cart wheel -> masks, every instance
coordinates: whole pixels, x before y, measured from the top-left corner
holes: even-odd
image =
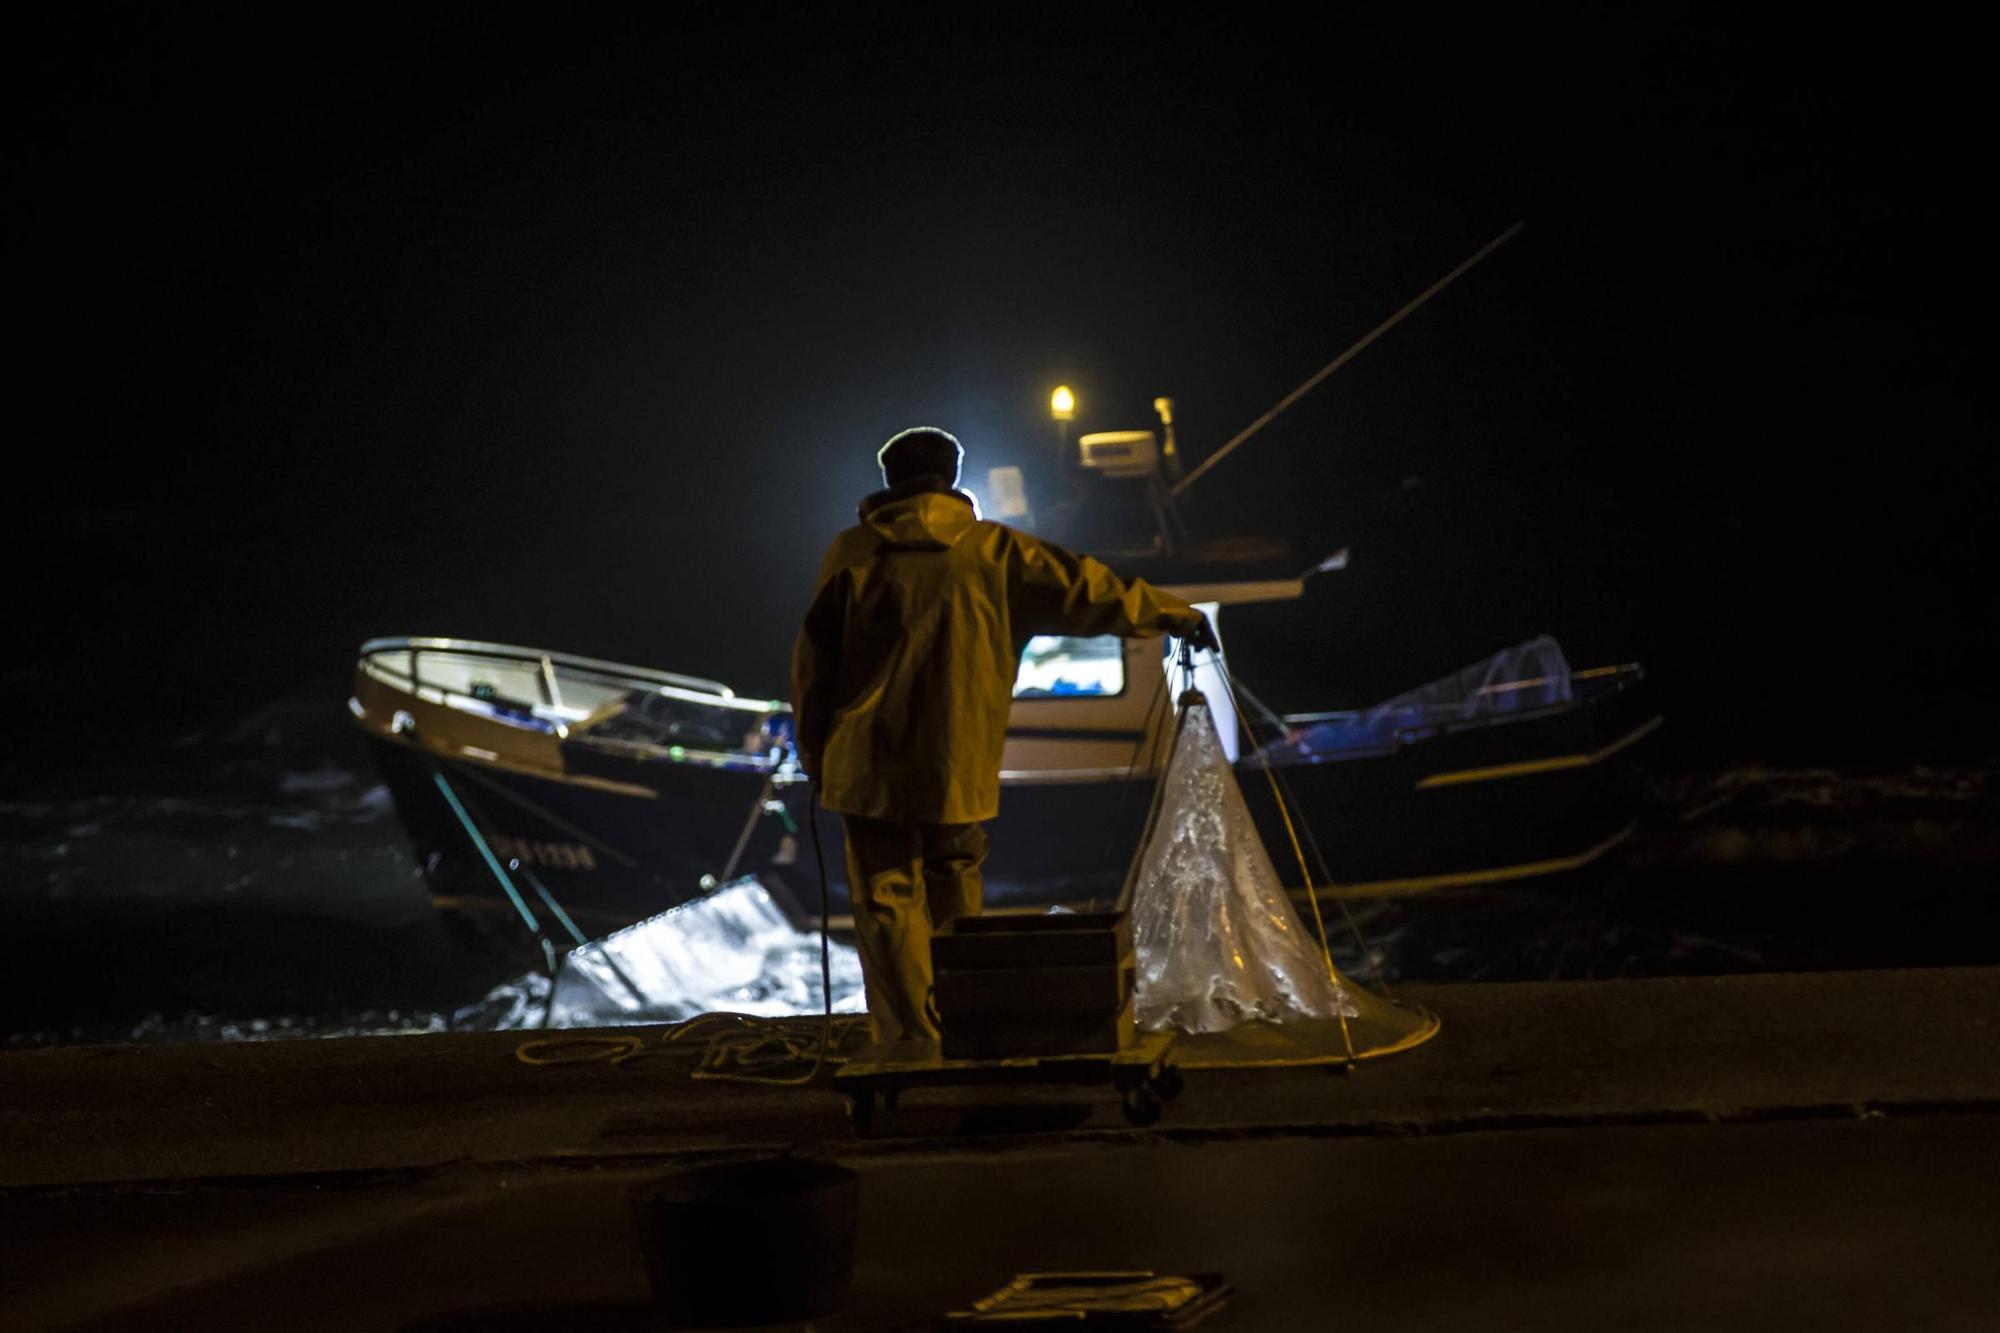
[[[1124,1116],[1128,1123],[1136,1127],[1143,1127],[1153,1124],[1159,1119],[1162,1108],[1160,1098],[1147,1086],[1138,1086],[1124,1090],[1121,1096]]]
[[[1180,1067],[1167,1063],[1152,1083],[1152,1089],[1161,1101],[1169,1101],[1179,1096],[1184,1089],[1184,1077]]]
[[[873,1124],[875,1098],[873,1091],[864,1091],[849,1092],[847,1107],[848,1119],[857,1137],[867,1137]]]

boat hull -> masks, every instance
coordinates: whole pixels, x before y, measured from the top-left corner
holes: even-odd
[[[816,812],[806,783],[767,788],[768,775],[636,761],[616,777],[542,776],[463,758],[443,759],[412,743],[376,738],[374,752],[441,906],[518,914],[507,885],[540,917],[536,882],[587,931],[614,928],[687,900],[724,876],[756,873],[801,920],[818,916],[820,889],[809,828]],[[1387,894],[1563,873],[1593,862],[1630,829],[1638,804],[1628,767],[1632,744],[1658,724],[1636,697],[1495,723],[1381,756],[1237,768],[1244,796],[1282,879],[1357,895]],[[1008,784],[989,832],[988,903],[997,908],[1111,900],[1121,889],[1153,797],[1152,777]],[[833,915],[849,910],[840,817],[816,811]],[[479,851],[483,840],[498,868]]]
[[[563,939],[568,925],[597,934],[660,912],[735,876],[757,874],[799,921],[822,914],[816,850],[825,857],[827,906],[836,918],[849,912],[840,818],[814,807],[811,790],[790,759],[789,714],[780,701],[741,700],[716,683],[528,649],[447,640],[380,640],[365,646],[350,706],[369,741],[440,906],[499,914]],[[1626,775],[1636,745],[1657,725],[1636,667],[1577,672],[1573,691],[1564,666],[1564,689],[1537,706],[1524,702],[1543,678],[1516,670],[1500,683],[1356,714],[1302,716],[1281,736],[1241,733],[1249,753],[1236,765],[1240,786],[1276,868],[1287,883],[1353,894],[1401,893],[1562,873],[1590,863],[1629,830],[1639,801]],[[1013,720],[999,815],[991,822],[986,901],[994,909],[1112,901],[1121,891],[1153,799],[1152,764],[1130,767],[1140,737],[1165,738],[1164,709],[1147,722],[1147,694],[1131,691],[1093,703],[1022,699]],[[1143,643],[1125,650],[1130,679],[1155,668]],[[1137,729],[1102,742],[1103,724],[1121,720]],[[1553,655],[1552,642],[1524,648]]]
[[[587,933],[600,933],[644,918],[702,893],[702,879],[723,869],[747,816],[764,790],[760,774],[685,769],[660,773],[655,787],[630,790],[531,773],[457,756],[448,759],[414,744],[371,737],[371,749],[437,902],[450,910],[518,915],[517,894],[537,918],[552,916],[535,887],[536,881]]]

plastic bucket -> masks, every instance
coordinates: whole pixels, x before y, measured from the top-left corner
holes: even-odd
[[[634,1219],[655,1302],[665,1319],[682,1326],[740,1325],[801,1320],[833,1313],[845,1301],[852,1271],[859,1188],[857,1173],[830,1163],[786,1157],[769,1157],[690,1168],[653,1182],[631,1195]]]

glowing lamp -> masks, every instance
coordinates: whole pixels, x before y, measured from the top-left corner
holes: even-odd
[[[1075,411],[1075,396],[1070,388],[1065,385],[1056,387],[1051,396],[1050,403],[1052,417],[1058,421],[1068,421],[1073,419]]]

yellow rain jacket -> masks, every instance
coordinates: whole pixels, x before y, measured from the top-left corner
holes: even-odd
[[[1003,743],[1020,653],[1036,634],[1148,636],[1192,632],[1201,617],[1189,604],[1140,580],[1124,581],[1101,563],[978,516],[970,496],[921,478],[864,499],[860,523],[837,536],[822,564],[817,592],[793,651],[793,694],[799,755],[806,772],[819,781],[823,806],[839,813],[908,823],[961,824],[987,820],[997,815]]]

